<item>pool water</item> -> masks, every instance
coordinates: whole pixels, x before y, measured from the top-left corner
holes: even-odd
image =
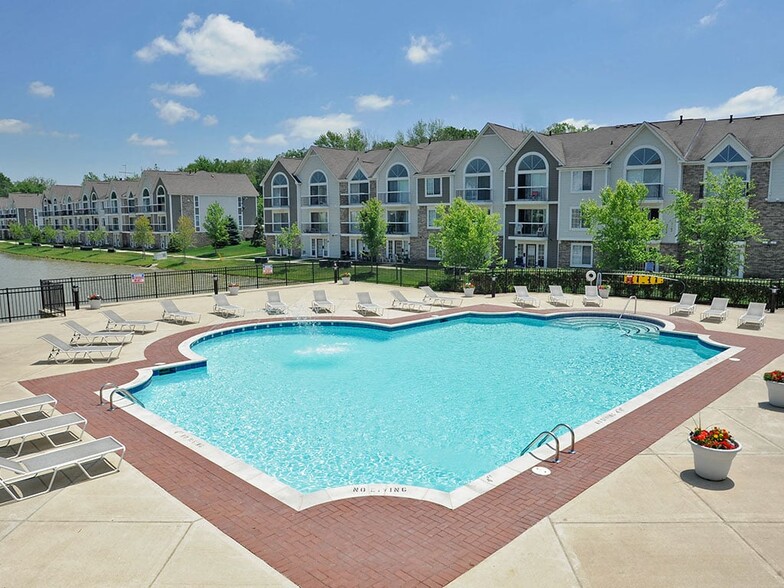
[[[468,316],[394,330],[352,325],[305,325],[234,332],[195,343],[193,350],[207,359],[207,366],[153,377],[149,385],[136,392],[147,409],[303,493],[348,485],[378,483],[401,484],[451,491],[518,457],[522,448],[540,432],[562,422],[577,427],[722,351],[693,338],[663,334],[632,336],[610,319],[583,320]]]

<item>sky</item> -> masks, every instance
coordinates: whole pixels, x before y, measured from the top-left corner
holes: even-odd
[[[540,130],[558,120],[601,125],[663,120],[677,116],[719,118],[784,112],[784,54],[781,48],[784,2],[773,0],[495,0],[475,2],[316,0],[176,0],[0,1],[0,172],[15,181],[36,175],[64,184],[80,184],[85,173],[120,175],[154,167],[172,171],[201,156],[224,159],[272,157],[288,149],[307,146],[326,130],[360,129],[373,139],[390,139],[419,120],[441,119],[447,125],[479,129],[488,122]]]

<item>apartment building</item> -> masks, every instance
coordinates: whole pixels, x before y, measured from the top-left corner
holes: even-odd
[[[246,175],[213,173],[201,171],[193,173],[145,170],[136,181],[120,180],[85,182],[81,186],[55,185],[41,195],[11,194],[5,199],[0,199],[0,230],[7,239],[7,229],[10,222],[25,224],[29,221],[40,227],[49,225],[60,231],[69,228],[79,230],[81,242],[87,244],[89,239],[88,233],[99,227],[108,231],[105,244],[120,248],[133,247],[133,233],[136,220],[141,216],[148,217],[155,239],[155,247],[166,249],[180,216],[190,216],[196,229],[196,243],[201,244],[208,242],[203,224],[204,216],[211,203],[218,202],[228,216],[233,217],[245,238],[251,236],[255,224],[258,193]]]
[[[301,246],[291,253],[305,257],[362,257],[363,247],[356,220],[359,209],[368,198],[376,197],[383,203],[388,225],[386,260],[437,261],[429,240],[437,206],[461,197],[500,214],[504,226],[499,236],[502,256],[511,264],[550,267],[592,267],[594,259],[593,245],[579,213],[581,200],[598,198],[603,187],[614,186],[620,179],[646,184],[647,195],[643,203],[651,218],[661,218],[666,229],[658,246],[665,252],[678,256],[677,221],[663,211],[673,200],[672,190],[681,189],[700,197],[705,174],[726,171],[756,184],[751,206],[758,210],[765,240],[746,244],[742,274],[784,277],[784,114],[719,120],[682,119],[601,127],[588,132],[553,135],[520,131],[489,122],[474,140],[434,142],[417,146],[359,152],[312,147],[302,160],[277,158],[264,179],[265,226],[269,252],[285,253],[275,239],[282,229],[296,222],[302,231]]]

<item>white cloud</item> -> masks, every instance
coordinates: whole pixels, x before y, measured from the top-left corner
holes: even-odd
[[[158,117],[167,123],[172,125],[187,120],[197,120],[201,117],[197,111],[173,100],[165,100],[154,99],[150,102],[156,108]]]
[[[322,134],[331,131],[338,133],[343,133],[352,128],[357,128],[361,123],[351,115],[343,113],[320,116],[304,116],[285,120],[283,125],[287,132],[288,137],[293,140],[306,141],[312,141]]]
[[[408,61],[414,64],[422,64],[430,62],[434,60],[451,44],[442,37],[438,39],[432,39],[424,36],[411,36],[410,44],[406,50],[406,57]]]
[[[581,128],[586,125],[592,128],[596,128],[598,125],[589,119],[580,119],[568,118],[561,121],[560,122],[569,124],[574,126],[578,128]]]
[[[0,119],[0,134],[20,134],[31,128],[29,124],[17,119]]]
[[[175,40],[171,41],[161,35],[134,54],[141,60],[150,62],[165,54],[184,55],[186,60],[201,74],[208,75],[229,76],[243,79],[264,80],[272,66],[294,59],[295,51],[293,47],[283,42],[279,43],[256,35],[255,31],[223,14],[210,14],[203,22],[198,15],[190,14],[183,22]]]
[[[688,118],[703,118],[714,119],[727,117],[731,115],[738,116],[752,116],[784,112],[784,96],[780,95],[776,87],[772,86],[757,86],[743,92],[716,106],[696,106],[681,108],[668,113],[668,118],[675,118],[681,115]]]
[[[39,97],[44,98],[49,98],[54,97],[55,93],[53,87],[44,83],[40,81],[35,81],[29,84],[28,90],[29,94]]]
[[[202,120],[203,124],[206,126],[214,126],[218,124],[218,118],[214,115],[205,115]]]
[[[166,84],[152,84],[151,89],[164,93],[174,95],[180,97],[199,97],[202,93],[202,91],[195,83],[187,84],[178,83],[174,84],[164,83]]]
[[[378,111],[383,110],[397,104],[404,104],[408,102],[395,100],[394,96],[387,96],[385,97],[374,94],[362,95],[355,98],[355,108],[359,111]]]
[[[713,11],[700,18],[698,21],[698,26],[703,28],[711,26],[717,21],[720,10],[727,4],[727,0],[722,0],[714,7]]]
[[[166,147],[169,145],[168,141],[164,139],[158,139],[151,137],[142,137],[137,133],[133,133],[127,140],[128,143],[133,145],[145,147],[155,147],[159,148]]]
[[[229,144],[233,147],[234,151],[247,154],[254,154],[261,151],[265,148],[273,148],[278,150],[284,148],[288,145],[288,139],[283,133],[275,134],[265,137],[256,137],[249,133],[239,138],[233,136],[229,137]]]

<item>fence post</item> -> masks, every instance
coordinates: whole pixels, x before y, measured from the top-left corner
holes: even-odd
[[[158,285],[157,272],[154,271],[153,274],[154,288],[155,294],[155,298],[159,298],[158,289]]]
[[[311,275],[312,273],[311,279],[312,277],[311,283],[315,283],[315,263],[313,262],[311,262]]]
[[[191,279],[191,284],[192,294],[195,294],[195,283],[194,270],[192,269],[188,271],[190,271]]]
[[[115,298],[115,302],[119,302],[118,278],[117,274],[114,274],[114,280]]]
[[[9,288],[5,288],[5,290],[8,314],[8,323],[12,322],[10,294]]]
[[[254,265],[255,271],[256,285],[256,289],[260,288],[259,287],[259,266],[260,264],[255,263]]]

